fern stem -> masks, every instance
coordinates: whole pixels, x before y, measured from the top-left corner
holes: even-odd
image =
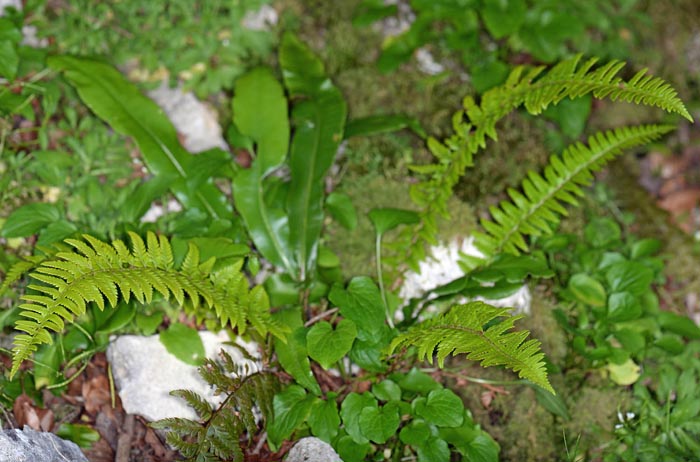
[[[381,233],[377,233],[375,241],[376,263],[377,275],[379,287],[381,295],[385,310],[386,317],[389,327],[393,329],[394,328],[393,317],[390,311],[389,306],[387,300],[386,293],[383,280],[382,268],[381,245]]]

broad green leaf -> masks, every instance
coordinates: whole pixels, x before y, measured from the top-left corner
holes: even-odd
[[[399,434],[399,438],[403,443],[416,447],[427,441],[432,435],[430,427],[423,419],[413,419],[410,423],[402,428]]]
[[[340,418],[337,405],[334,399],[336,394],[329,392],[328,400],[323,400],[319,399],[314,402],[307,420],[313,435],[330,444],[332,440],[337,434],[340,427]]]
[[[340,312],[344,317],[353,321],[358,329],[358,337],[363,340],[369,341],[377,339],[385,326],[385,314],[384,307],[379,290],[370,277],[355,277],[350,282],[346,290],[339,285],[334,285],[329,295],[330,301],[336,306],[340,308]]]
[[[95,332],[111,333],[119,330],[131,322],[137,312],[132,305],[121,303],[116,308],[103,310],[93,309],[93,315],[95,319]]]
[[[366,392],[362,394],[352,392],[346,396],[341,405],[341,410],[340,414],[346,431],[352,438],[355,443],[360,444],[368,443],[368,438],[362,433],[359,420],[362,411],[366,408],[377,408],[377,400],[370,394]]]
[[[639,379],[641,372],[640,368],[632,359],[628,359],[626,362],[620,365],[610,363],[606,366],[611,378],[616,384],[626,386],[633,384]]]
[[[438,438],[431,438],[426,441],[417,447],[418,462],[450,462],[450,452],[448,444],[445,440]]]
[[[441,389],[441,387],[431,376],[420,371],[414,367],[406,374],[402,374],[398,377],[394,378],[403,390],[421,393],[427,393],[433,390]]]
[[[620,239],[621,237],[621,230],[618,224],[614,220],[607,218],[595,218],[584,229],[584,234],[586,241],[595,247],[602,248]]]
[[[640,333],[629,328],[624,328],[617,331],[612,335],[619,341],[623,348],[631,354],[637,354],[643,349],[646,343],[644,336]]]
[[[198,366],[202,364],[205,358],[205,349],[198,331],[182,324],[177,323],[173,323],[164,331],[160,333],[159,337],[161,342],[169,352],[180,360],[188,364]]]
[[[136,313],[135,322],[140,334],[148,336],[153,334],[157,329],[163,321],[164,317],[164,312],[155,312],[154,314],[148,315],[140,313]]]
[[[600,307],[605,306],[606,300],[606,291],[602,284],[595,279],[588,275],[583,273],[579,273],[574,275],[573,275],[569,281],[568,287],[571,292],[579,302],[596,307]]]
[[[465,460],[472,462],[499,462],[499,446],[489,435],[474,424],[466,410],[465,409],[463,426],[455,428],[439,428],[439,436],[452,445],[465,457]]]
[[[370,372],[375,372],[380,373],[386,371],[388,367],[384,357],[384,349],[390,342],[393,337],[390,333],[388,326],[384,326],[383,333],[381,333],[375,338],[368,338],[365,340],[358,338],[354,342],[349,355],[353,363]]]
[[[263,176],[281,164],[288,152],[290,131],[287,107],[287,103],[282,86],[275,78],[269,68],[256,68],[239,78],[235,84],[235,95],[232,102],[234,122],[240,133],[252,139],[256,145],[255,154]]]
[[[658,319],[659,323],[662,328],[674,333],[681,335],[690,339],[700,339],[700,329],[690,318],[666,311],[659,312]]]
[[[645,257],[650,256],[658,252],[661,247],[661,242],[656,239],[646,238],[648,239],[643,239],[636,242],[632,245],[630,255],[632,259],[639,259]]]
[[[318,265],[319,267],[329,269],[338,268],[341,262],[338,256],[331,250],[326,247],[322,246],[319,248]]]
[[[39,237],[37,241],[37,246],[47,246],[56,242],[62,241],[67,238],[72,236],[79,230],[74,224],[64,219],[60,219],[57,221],[53,222],[44,228],[39,232]]]
[[[407,127],[420,137],[424,139],[427,135],[417,119],[403,114],[396,114],[394,115],[375,115],[349,121],[345,129],[344,138],[347,139],[358,136],[369,136],[397,131]]]
[[[373,385],[371,390],[375,397],[381,401],[400,401],[402,394],[401,389],[397,383],[389,379],[385,379],[378,383]]]
[[[339,90],[333,85],[325,74],[322,64],[307,47],[291,34],[284,34],[280,52],[280,61],[286,85],[291,94],[306,98],[294,106],[292,116],[295,129],[290,152],[289,163],[291,179],[287,201],[291,245],[300,271],[298,279],[304,281],[312,278],[315,271],[318,248],[323,221],[324,179],[333,162],[343,135],[347,111],[346,104]]]
[[[34,381],[37,390],[46,386],[53,385],[64,379],[60,371],[63,356],[59,342],[55,342],[50,344],[42,345],[35,354],[35,361],[33,369]]]
[[[623,262],[612,265],[606,272],[606,279],[613,292],[620,292],[627,291],[634,295],[639,296],[649,289],[654,277],[652,270],[635,262]]]
[[[89,425],[63,423],[55,432],[56,435],[66,440],[71,441],[76,444],[81,448],[89,448],[101,438],[100,433]]]
[[[370,211],[368,215],[378,235],[382,235],[386,232],[391,230],[402,224],[414,224],[419,222],[420,220],[418,213],[410,210],[391,208],[377,208]]]
[[[592,104],[592,98],[589,94],[582,97],[574,99],[564,99],[559,104],[553,105],[543,112],[543,116],[557,123],[564,134],[570,138],[575,139],[581,136],[586,126],[591,110]]]
[[[16,76],[19,64],[19,57],[17,53],[16,45],[8,40],[0,40],[0,77],[10,81],[12,81]]]
[[[343,319],[338,324],[334,330],[331,324],[325,321],[319,322],[312,326],[307,335],[307,345],[309,356],[315,360],[326,370],[342,358],[350,349],[357,335],[357,329],[354,323],[348,319]]]
[[[291,385],[283,391],[275,395],[273,402],[274,416],[267,429],[268,433],[268,440],[273,451],[276,451],[282,441],[288,438],[302,423],[306,421],[310,413],[316,398],[307,394],[305,390],[299,385]]]
[[[238,172],[233,181],[233,190],[235,207],[243,218],[251,238],[260,253],[274,265],[286,269],[287,273],[295,274],[293,260],[289,252],[291,247],[289,239],[289,220],[283,209],[267,205],[264,196],[263,177],[260,164],[256,160],[251,168]]]
[[[340,438],[334,446],[340,456],[344,462],[362,462],[366,460],[366,456],[368,455],[371,449],[371,445],[367,442],[360,444],[356,443],[350,435],[345,435]]]
[[[429,423],[442,427],[457,427],[461,425],[463,421],[464,405],[461,400],[455,393],[448,389],[442,389],[432,390],[423,402],[421,397],[415,400],[415,410],[416,414],[423,418]]]
[[[9,215],[4,223],[0,232],[0,236],[8,238],[17,237],[26,237],[38,232],[43,228],[59,220],[61,215],[56,205],[47,203],[34,203],[22,206],[16,209]]]
[[[231,213],[225,195],[210,181],[192,190],[187,183],[193,176],[191,164],[196,160],[179,143],[176,131],[161,109],[151,100],[145,96],[118,71],[108,64],[92,59],[73,56],[54,56],[47,59],[48,66],[64,73],[65,77],[76,89],[81,98],[94,113],[108,123],[116,131],[133,138],[139,147],[145,163],[151,173],[155,176],[163,176],[171,180],[171,189],[187,208],[198,208],[217,218],[229,217]]]
[[[367,407],[361,410],[359,421],[359,425],[363,435],[371,441],[380,444],[384,443],[397,432],[400,423],[399,406],[395,403],[389,403],[381,407]]]
[[[533,386],[533,388],[537,402],[544,407],[547,411],[567,421],[571,419],[566,404],[560,395],[556,395],[548,392],[537,386]]]
[[[526,4],[524,0],[492,0],[485,2],[481,12],[485,26],[489,32],[495,39],[499,39],[514,34],[524,22],[527,9]]]
[[[161,176],[156,176],[139,184],[130,196],[129,200],[125,201],[120,209],[121,217],[127,222],[135,222],[144,216],[150,207],[153,201],[163,196],[169,190],[171,183],[171,178],[165,174]]]
[[[317,396],[321,396],[321,390],[311,370],[307,353],[306,340],[306,333],[307,329],[303,327],[302,315],[300,306],[290,309],[280,310],[273,314],[273,319],[277,322],[290,328],[292,333],[287,336],[286,343],[276,337],[273,339],[274,345],[274,350],[281,365],[298,383]]]
[[[348,195],[333,191],[326,199],[326,207],[331,216],[343,227],[349,230],[353,230],[357,225],[357,213]]]
[[[608,319],[612,321],[628,321],[638,318],[642,313],[642,309],[638,297],[636,297],[629,292],[618,292],[611,294],[608,300]]]

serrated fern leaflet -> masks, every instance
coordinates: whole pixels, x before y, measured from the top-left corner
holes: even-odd
[[[447,312],[420,324],[394,339],[390,347],[391,353],[400,347],[417,346],[419,359],[432,358],[435,352],[439,366],[443,367],[445,358],[449,355],[466,354],[467,359],[480,361],[483,367],[502,365],[516,372],[519,376],[532,382],[553,393],[555,393],[548,380],[545,368],[544,355],[540,350],[540,342],[535,339],[526,340],[529,331],[510,331],[514,326],[514,322],[523,317],[522,315],[511,316],[509,308],[497,308],[482,302],[471,302],[467,304],[454,306]],[[483,327],[501,316],[505,318],[501,321],[486,328]]]
[[[65,241],[74,251],[60,251],[54,256],[41,262],[30,275],[35,282],[27,287],[34,292],[24,295],[20,306],[22,319],[16,321],[16,329],[23,332],[15,337],[11,375],[15,374],[22,362],[30,357],[40,344],[52,342],[49,331],[59,332],[77,317],[85,313],[88,303],[95,303],[101,310],[106,308],[105,299],[112,308],[116,306],[120,297],[127,302],[133,297],[140,303],[149,303],[153,299],[154,291],[196,313],[203,308],[212,309],[223,326],[229,325],[242,333],[249,323],[264,336],[268,332],[281,337],[285,334],[285,328],[276,324],[271,318],[266,294],[260,294],[261,289],[249,291],[247,280],[240,270],[240,264],[213,271],[215,258],[200,263],[198,249],[192,243],[180,268],[175,269],[171,245],[165,237],[148,233],[146,243],[136,233],[129,233],[132,245],[130,251],[121,239],[114,241],[111,245],[88,235],[83,240],[69,239]]]
[[[672,130],[671,126],[647,125],[649,126],[627,127],[597,134],[589,138],[587,147],[579,142],[570,146],[560,156],[552,155],[542,175],[531,171],[522,184],[522,193],[513,189],[507,190],[512,201],[504,201],[490,210],[493,221],[483,219],[481,223],[486,233],[475,233],[477,245],[487,256],[493,256],[503,251],[517,255],[528,248],[523,235],[551,234],[551,224],[558,221],[559,216],[568,214],[563,203],[577,205],[575,196],[582,196],[583,192],[579,186],[590,184],[593,178],[592,173],[599,170],[608,162],[624,150],[636,146],[645,144]]]

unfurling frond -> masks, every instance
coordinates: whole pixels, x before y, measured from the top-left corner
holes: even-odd
[[[222,360],[218,362],[207,358],[199,373],[215,390],[215,395],[226,395],[222,403],[213,409],[205,400],[195,393],[185,390],[177,390],[171,393],[184,399],[193,407],[198,416],[198,421],[180,418],[164,419],[151,423],[152,428],[169,429],[166,440],[181,452],[187,461],[244,461],[241,445],[241,438],[244,433],[252,435],[258,432],[254,408],[259,409],[266,420],[272,416],[272,404],[274,395],[277,390],[277,381],[275,375],[266,371],[259,371],[249,374],[244,366],[236,365],[226,351],[221,351]]]
[[[108,304],[115,308],[120,298],[127,302],[133,297],[140,303],[150,303],[155,291],[167,299],[173,298],[178,304],[185,304],[196,313],[203,307],[214,310],[222,326],[229,325],[243,332],[250,318],[255,329],[264,336],[268,332],[278,336],[284,336],[284,328],[274,323],[269,314],[261,313],[259,303],[250,303],[249,287],[239,265],[226,267],[218,272],[212,272],[214,258],[200,264],[198,250],[192,244],[180,270],[175,268],[170,244],[166,237],[148,233],[146,244],[136,233],[129,233],[131,240],[131,251],[120,239],[108,244],[86,234],[83,240],[69,239],[65,241],[74,250],[57,252],[53,257],[43,260],[30,275],[34,282],[27,287],[34,292],[23,296],[21,319],[16,322],[16,329],[23,332],[15,337],[11,375],[15,374],[22,362],[30,357],[40,344],[52,342],[49,331],[61,332],[65,325],[84,313],[89,303],[94,303],[102,310]]]
[[[435,352],[440,368],[444,363],[444,359],[449,355],[466,354],[467,359],[480,361],[483,367],[502,365],[516,372],[519,376],[532,382],[553,393],[555,393],[548,380],[539,341],[534,339],[526,340],[529,331],[510,331],[514,326],[514,322],[523,317],[522,315],[511,316],[508,308],[497,308],[482,302],[472,302],[454,306],[447,312],[420,324],[394,339],[390,347],[391,352],[401,347],[416,346],[419,359],[432,358]],[[496,324],[491,323],[501,317],[505,318]]]
[[[595,58],[583,62],[580,55],[561,62],[548,70],[543,67],[518,67],[513,70],[505,83],[484,93],[479,102],[469,96],[464,99],[463,109],[454,114],[453,121],[454,134],[441,142],[433,138],[428,140],[428,147],[437,160],[432,164],[411,167],[414,171],[424,178],[411,186],[411,198],[421,209],[421,222],[415,227],[406,227],[394,245],[396,251],[402,254],[401,262],[407,261],[415,269],[424,255],[424,244],[436,242],[438,216],[449,216],[447,203],[455,186],[467,168],[473,165],[473,157],[481,149],[485,147],[487,138],[497,139],[496,125],[504,117],[522,105],[530,114],[537,114],[567,98],[573,99],[589,94],[596,98],[616,100],[657,107],[671,113],[676,113],[692,121],[691,116],[673,88],[660,78],[648,75],[645,70],[640,71],[627,81],[618,76],[625,63],[614,61],[597,67]]]
[[[475,233],[477,245],[484,254],[491,257],[503,251],[517,255],[528,248],[523,235],[534,235],[551,234],[551,224],[558,222],[559,217],[567,214],[564,204],[576,205],[576,196],[583,196],[580,186],[590,185],[593,178],[592,173],[599,170],[625,149],[645,144],[672,130],[670,126],[647,125],[636,127],[627,127],[597,134],[589,138],[587,146],[579,143],[569,146],[560,156],[552,155],[543,176],[532,171],[522,184],[522,193],[513,189],[508,190],[511,201],[502,201],[498,207],[491,207],[490,211],[493,221],[484,219],[480,222],[487,233]]]

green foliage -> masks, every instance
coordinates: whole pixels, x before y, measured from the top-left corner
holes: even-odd
[[[167,299],[172,297],[178,304],[195,313],[201,312],[200,305],[213,309],[222,326],[229,325],[243,333],[249,321],[262,336],[269,332],[281,336],[286,330],[272,321],[266,296],[261,295],[260,288],[249,293],[246,278],[240,274],[240,264],[213,272],[215,257],[200,263],[198,249],[192,244],[179,270],[174,267],[172,248],[165,237],[149,233],[146,244],[136,233],[130,233],[132,247],[130,251],[120,239],[108,244],[85,234],[84,241],[71,239],[65,240],[74,250],[59,252],[52,258],[44,260],[30,275],[35,282],[27,287],[36,292],[23,295],[22,314],[25,319],[17,321],[16,329],[25,332],[15,337],[11,376],[17,372],[22,362],[35,352],[40,344],[52,342],[48,331],[61,332],[65,325],[84,313],[88,304],[93,301],[101,310],[105,310],[105,298],[113,309],[121,298],[128,303],[132,296],[140,303],[148,303],[153,299],[154,290]]]
[[[432,358],[433,352],[437,352],[438,365],[442,368],[445,358],[449,355],[466,354],[467,359],[481,361],[482,366],[504,365],[518,373],[521,378],[525,378],[553,393],[555,393],[547,378],[544,360],[544,354],[539,351],[540,342],[534,339],[525,340],[529,331],[507,332],[514,327],[514,322],[524,316],[511,316],[508,309],[496,308],[482,302],[471,302],[467,304],[455,306],[448,312],[423,322],[393,340],[389,349],[391,353],[401,347],[416,346],[419,359]],[[499,317],[506,317],[501,322],[492,323]]]
[[[455,185],[468,167],[473,166],[473,155],[486,146],[487,137],[497,141],[496,123],[512,111],[522,105],[530,114],[539,114],[549,106],[558,104],[566,98],[578,98],[589,94],[596,98],[606,98],[659,107],[667,111],[679,114],[690,120],[690,115],[672,87],[659,78],[647,75],[645,70],[639,71],[628,82],[617,76],[625,63],[614,61],[594,69],[597,60],[593,58],[581,64],[581,56],[561,61],[546,73],[544,67],[518,67],[512,71],[505,83],[486,92],[478,104],[469,96],[464,99],[464,110],[456,113],[453,118],[454,135],[441,142],[433,138],[428,138],[428,146],[437,159],[437,163],[411,167],[416,172],[426,178],[411,187],[411,197],[421,209],[421,222],[417,228],[407,232],[395,245],[408,249],[408,262],[413,267],[424,257],[424,242],[434,243],[438,216],[450,216],[446,205]],[[530,179],[525,182],[527,196],[548,199],[547,192],[569,198],[566,188],[576,189],[574,177],[579,173],[578,181],[588,177],[585,168],[578,172],[579,162],[593,161],[590,166],[603,167],[609,147],[624,148],[628,143],[646,142],[668,130],[662,126],[651,126],[644,128],[623,128],[606,135],[592,135],[590,149],[575,145],[569,148],[561,158],[553,158],[546,182]],[[528,219],[529,211],[547,215],[550,219],[563,213],[554,200],[549,200],[544,208],[530,207],[522,193],[515,192],[514,205],[503,205],[510,210],[507,215],[500,214],[507,223],[520,224],[520,217]],[[494,230],[503,241],[482,243],[487,251],[500,251],[506,244],[511,252],[516,248],[511,239],[519,243],[520,233],[496,231],[500,226],[484,221],[488,231]],[[543,226],[536,228],[529,227],[528,232],[542,232]],[[559,185],[551,190],[546,184]],[[562,163],[562,158],[568,158],[568,165]],[[536,182],[534,190],[528,182]],[[534,221],[542,221],[535,213]]]
[[[274,374],[267,371],[253,371],[234,362],[229,354],[222,350],[220,362],[205,358],[205,364],[199,368],[200,375],[215,389],[215,395],[225,395],[223,401],[214,408],[200,396],[188,390],[176,390],[170,393],[185,400],[197,413],[198,419],[170,418],[160,420],[149,424],[155,429],[170,429],[167,435],[167,442],[180,451],[187,461],[198,462],[232,461],[241,462],[245,459],[241,447],[241,438],[246,432],[250,438],[258,432],[258,426],[254,412],[255,408],[259,409],[264,419],[269,420],[272,415],[273,396],[277,387],[277,380]]]
[[[50,39],[54,52],[108,57],[114,65],[137,64],[139,71],[132,74],[142,80],[157,82],[167,78],[173,84],[179,79],[185,82],[186,87],[195,90],[200,97],[211,95],[223,89],[230,90],[235,79],[255,62],[269,55],[275,39],[271,32],[250,29],[240,26],[246,13],[258,9],[267,2],[263,0],[245,0],[233,4],[221,0],[193,2],[182,0],[144,4],[132,0],[106,4],[96,4],[88,0],[79,0],[66,5],[55,5],[46,1],[34,2],[36,10],[31,18],[41,35]]]

